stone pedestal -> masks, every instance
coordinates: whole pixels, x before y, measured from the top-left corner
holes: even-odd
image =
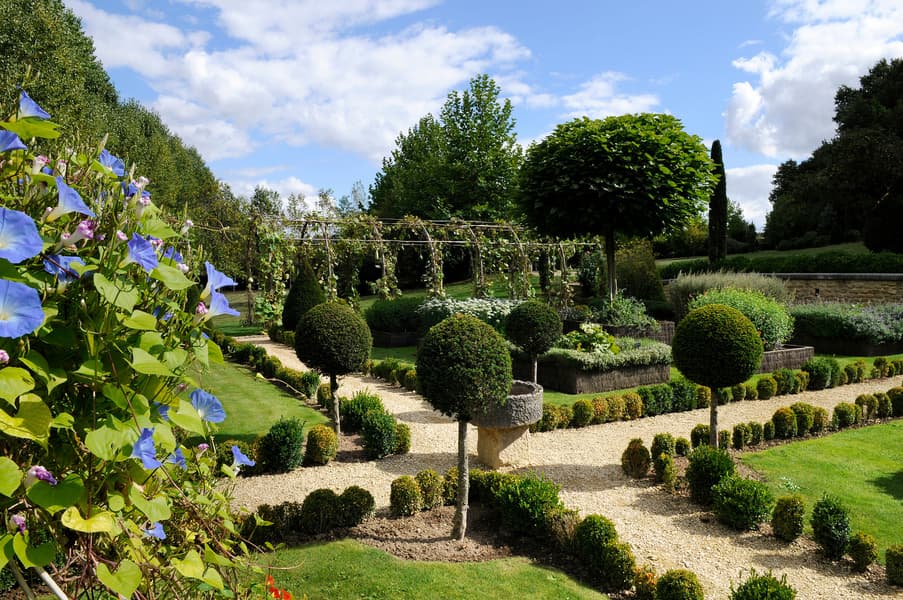
[[[529,426],[541,418],[543,392],[542,387],[531,382],[513,381],[511,392],[504,406],[497,406],[472,418],[471,422],[478,427],[478,456],[481,462],[494,469],[527,457],[529,453]]]

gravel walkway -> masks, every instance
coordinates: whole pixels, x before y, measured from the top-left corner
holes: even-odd
[[[890,587],[821,559],[808,539],[788,544],[757,532],[737,533],[716,523],[710,512],[701,511],[685,498],[672,496],[650,483],[628,479],[620,468],[620,456],[630,439],[640,436],[648,445],[656,433],[664,432],[687,437],[696,423],[708,423],[708,408],[699,410],[533,435],[529,442],[529,461],[514,468],[539,470],[562,487],[561,498],[566,505],[585,514],[600,513],[614,520],[621,538],[631,544],[639,562],[653,565],[659,573],[671,568],[688,568],[697,573],[709,598],[727,598],[731,581],[741,579],[741,572],[753,567],[760,572],[771,568],[778,577],[783,573],[798,591],[798,600],[835,599],[885,599],[901,595]],[[350,376],[340,379],[339,395],[348,396],[365,387],[378,394],[389,411],[412,428],[412,446],[410,454],[357,463],[331,463],[325,467],[301,468],[287,474],[237,479],[234,505],[253,508],[271,498],[300,501],[312,490],[327,487],[339,492],[352,483],[372,491],[378,507],[388,507],[391,480],[429,467],[441,472],[456,463],[457,424],[433,410],[419,395],[368,377]],[[769,420],[777,408],[800,400],[830,410],[840,401],[852,402],[858,394],[885,390],[903,382],[903,376],[873,382],[767,400],[732,403],[719,409],[719,426],[725,430],[740,422]],[[290,368],[304,369],[292,349],[259,335],[239,339],[261,345]],[[469,439],[475,461],[477,433],[473,427]]]

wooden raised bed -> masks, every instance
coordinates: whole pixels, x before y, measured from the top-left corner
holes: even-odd
[[[674,335],[675,325],[674,321],[659,321],[660,328],[656,331],[650,328],[639,328],[627,326],[618,326],[602,324],[604,331],[616,337],[625,337],[650,339],[670,345]],[[584,321],[579,321],[565,320],[563,323],[563,332],[567,333],[571,331],[577,330]]]
[[[795,369],[799,369],[810,359],[815,355],[815,349],[810,345],[785,345],[778,349],[765,352],[758,373],[769,373],[784,368]]]
[[[670,378],[670,365],[663,365],[624,368],[610,371],[585,371],[574,367],[551,363],[546,363],[540,358],[538,369],[538,383],[545,388],[571,394],[601,392],[667,382]],[[530,380],[532,373],[529,361],[515,360],[513,364],[514,378]]]
[[[877,344],[861,339],[855,339],[811,336],[806,334],[795,334],[792,341],[796,344],[803,344],[813,346],[816,352],[820,354],[832,354],[844,356],[879,356],[903,353],[903,343],[897,342],[881,343]]]

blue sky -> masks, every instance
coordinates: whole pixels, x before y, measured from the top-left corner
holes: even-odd
[[[768,209],[767,197],[775,167],[788,158],[802,159],[833,133],[833,96],[839,84],[853,85],[880,58],[903,57],[903,4],[898,0],[744,0],[740,1],[464,0],[65,0],[94,40],[97,53],[123,97],[133,97],[157,111],[173,131],[200,151],[216,175],[245,196],[257,185],[313,197],[319,188],[331,188],[337,197],[349,193],[356,180],[369,187],[396,138],[428,113],[437,113],[449,91],[465,89],[474,74],[490,73],[514,104],[518,138],[524,146],[543,137],[559,123],[584,115],[595,117],[637,112],[669,112],[683,121],[686,130],[707,142],[721,139],[727,170],[728,194],[761,229]]]

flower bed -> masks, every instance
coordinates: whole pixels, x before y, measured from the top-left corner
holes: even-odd
[[[861,356],[875,356],[903,352],[903,304],[864,305],[839,303],[824,303],[794,306],[791,310],[797,324],[792,341],[797,344],[813,345],[818,353]]]

